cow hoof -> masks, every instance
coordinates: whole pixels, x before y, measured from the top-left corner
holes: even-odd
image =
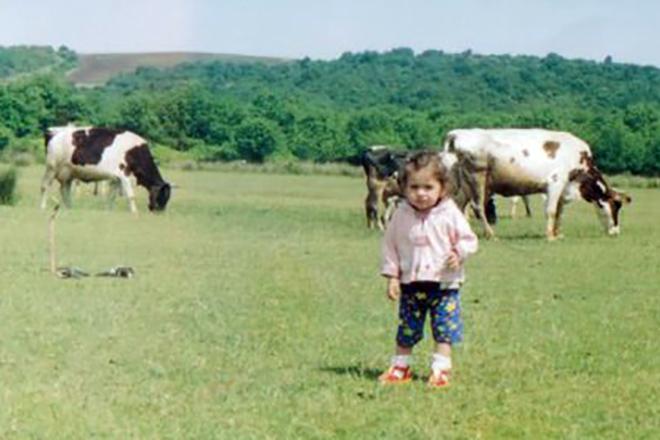
[[[617,227],[613,227],[608,230],[608,235],[612,237],[615,237],[620,235],[620,230],[618,226]]]
[[[98,276],[113,277],[126,278],[132,278],[135,274],[134,268],[127,266],[119,266],[108,269],[109,270],[95,274]]]

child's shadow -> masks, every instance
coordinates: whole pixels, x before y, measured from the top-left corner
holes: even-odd
[[[380,375],[385,371],[358,365],[354,365],[352,366],[334,366],[320,367],[319,370],[323,372],[333,373],[339,375],[344,375],[353,376],[358,378],[376,381]],[[420,380],[419,376],[413,373],[413,380]]]
[[[319,370],[324,372],[333,373],[339,375],[344,375],[353,376],[366,379],[372,380],[376,380],[382,371],[373,368],[369,368],[357,365],[351,366],[332,366],[320,367]]]

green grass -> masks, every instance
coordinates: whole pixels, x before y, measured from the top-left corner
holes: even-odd
[[[146,213],[146,192],[138,192],[141,214],[133,219],[121,198],[110,212],[100,200],[84,193],[56,220],[59,262],[96,272],[118,264],[134,266],[137,276],[130,280],[101,278],[62,281],[48,274],[47,213],[37,210],[40,168],[20,168],[16,206],[1,207],[0,306],[0,438],[172,438],[282,439],[445,438],[656,438],[660,428],[658,330],[660,311],[658,292],[660,192],[656,189],[632,189],[633,204],[624,208],[620,238],[605,237],[591,207],[577,202],[566,209],[564,241],[546,243],[539,197],[535,198],[533,219],[500,219],[498,241],[482,242],[480,252],[468,262],[468,281],[463,291],[466,342],[455,351],[456,374],[451,389],[438,392],[424,388],[430,345],[428,337],[418,348],[415,366],[419,380],[405,387],[382,388],[374,381],[390,357],[396,323],[394,306],[385,299],[383,281],[377,276],[380,234],[365,229],[362,209],[364,181],[353,177],[166,171],[165,176],[178,184],[167,212],[159,217]]]

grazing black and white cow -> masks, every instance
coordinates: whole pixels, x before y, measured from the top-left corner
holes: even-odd
[[[623,204],[631,201],[630,197],[611,188],[594,164],[590,148],[587,143],[570,133],[538,129],[453,129],[447,134],[444,144],[445,151],[468,157],[475,163],[476,171],[482,175],[481,200],[488,200],[493,193],[509,196],[542,193],[546,194],[545,211],[547,218],[546,234],[549,241],[559,237],[560,219],[564,204],[578,197],[595,205],[607,232],[612,236],[620,233],[619,212]],[[492,229],[484,220],[484,229],[487,236],[494,236]]]
[[[170,184],[163,180],[149,149],[146,140],[129,131],[97,127],[88,127],[80,128],[72,126],[50,128],[45,132],[46,156],[46,169],[41,186],[42,197],[41,208],[45,210],[47,199],[47,190],[55,179],[59,180],[62,200],[69,207],[71,203],[71,184],[76,179],[84,182],[110,180],[115,186],[119,185],[128,199],[131,212],[137,212],[133,187],[130,178],[134,177],[138,183],[149,191],[149,211],[164,211],[169,199],[171,190]]]
[[[377,227],[382,230],[385,225],[385,213],[386,209],[383,205],[387,203],[383,197],[383,193],[390,180],[390,187],[395,183],[397,174],[403,165],[409,152],[401,151],[396,151],[384,146],[373,146],[366,149],[361,158],[361,163],[365,172],[366,179],[367,193],[365,201],[365,210],[368,228],[373,228]]]

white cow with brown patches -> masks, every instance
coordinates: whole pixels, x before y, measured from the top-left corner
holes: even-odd
[[[41,203],[42,210],[46,207],[48,189],[55,179],[59,181],[62,199],[66,206],[70,206],[71,185],[74,180],[80,180],[86,182],[108,180],[120,186],[128,199],[131,211],[136,213],[137,209],[131,177],[135,178],[137,184],[146,188],[149,193],[149,210],[154,211],[163,211],[170,197],[171,185],[163,180],[149,149],[146,140],[129,131],[95,127],[75,127],[70,125],[63,127],[56,127],[48,129],[45,134],[46,156],[46,168],[41,187],[42,196]]]
[[[608,233],[615,236],[620,232],[619,211],[623,203],[628,203],[632,200],[624,194],[616,191],[609,186],[593,162],[591,150],[587,143],[570,133],[540,129],[454,129],[445,136],[444,150],[468,157],[475,165],[475,170],[481,177],[481,201],[487,201],[492,193],[510,196],[546,193],[545,210],[547,219],[546,234],[550,241],[559,237],[560,219],[563,207],[568,201],[579,198],[594,204]],[[486,236],[494,236],[493,230],[484,219],[483,224]]]

